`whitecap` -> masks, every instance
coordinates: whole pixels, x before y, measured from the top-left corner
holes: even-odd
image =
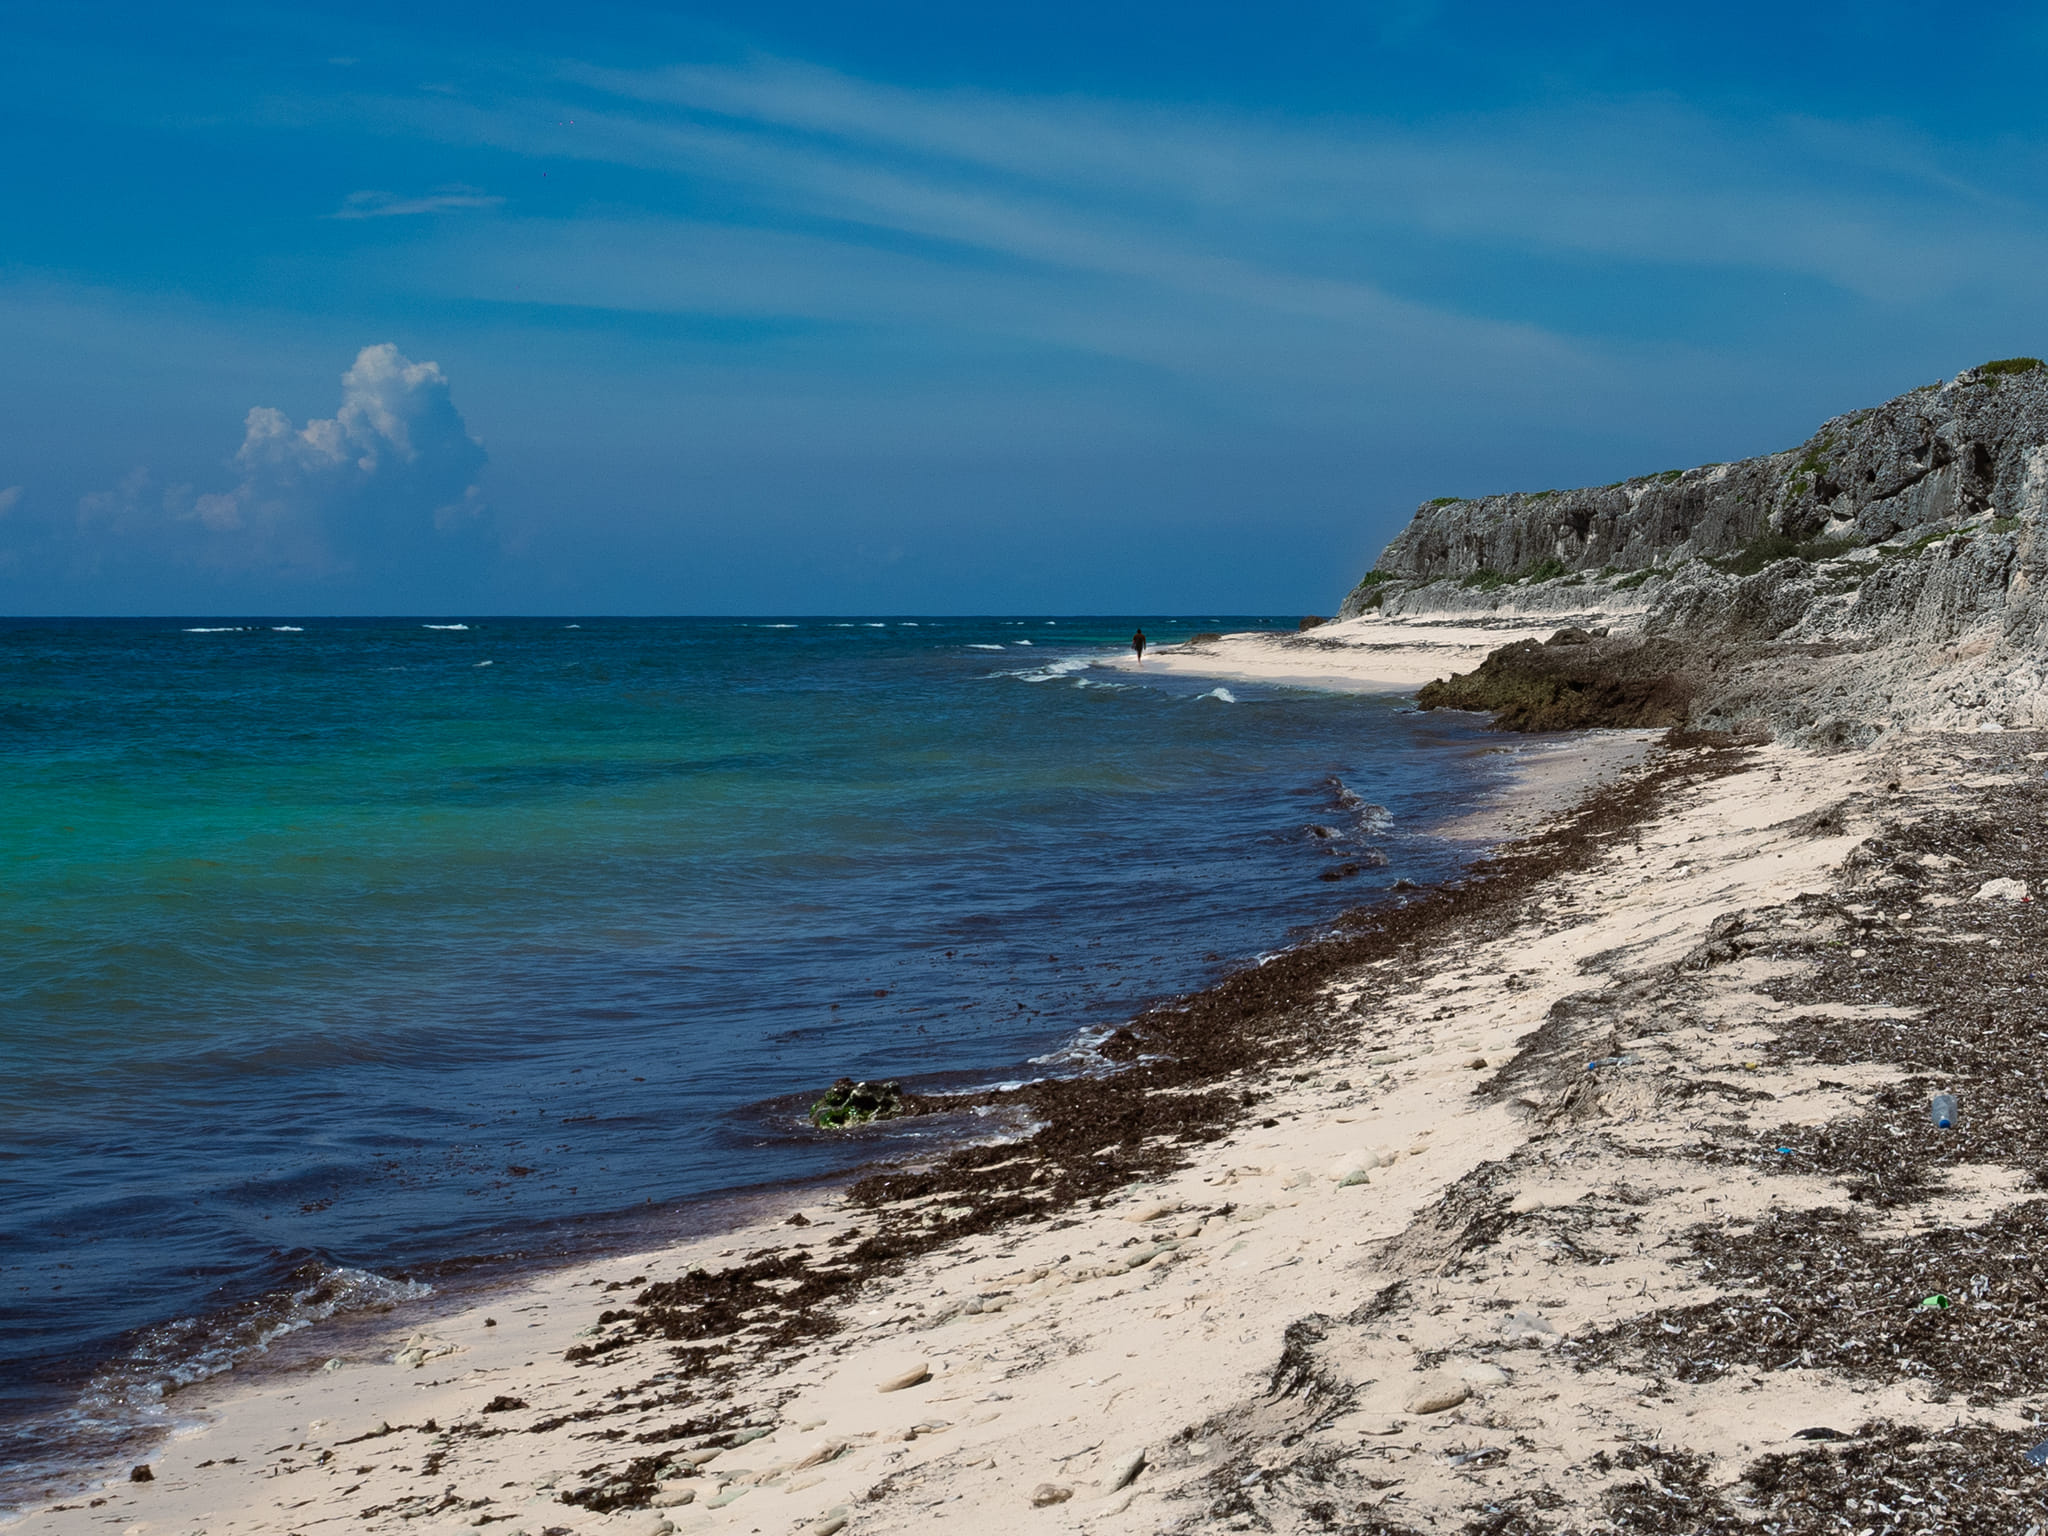
[[[469,625],[462,623],[453,623],[451,624],[425,624],[421,627],[431,630],[450,631],[465,631],[469,629]]]
[[[884,628],[888,626],[883,622],[866,622],[862,627]]]
[[[1101,1053],[1100,1048],[1115,1032],[1114,1027],[1094,1026],[1080,1031],[1068,1042],[1044,1054],[1028,1058],[1030,1065],[1049,1067],[1060,1073],[1091,1072],[1108,1068],[1112,1065]]]
[[[1055,680],[1087,668],[1093,663],[1087,657],[1070,657],[1055,661],[1036,669],[1008,674],[1028,682],[1042,682]]]
[[[791,623],[766,623],[753,626],[774,629],[796,629],[798,625]]]
[[[579,624],[569,624],[564,626],[565,629],[579,629],[583,626]]]
[[[188,627],[183,631],[187,633],[224,633],[241,632],[242,626],[221,626],[219,627]]]
[[[303,626],[276,625],[271,627],[273,632],[288,633],[303,633]]]
[[[898,621],[898,627],[921,627],[918,621]]]
[[[1212,698],[1223,702],[1232,703],[1238,702],[1235,696],[1227,689],[1219,686],[1199,697],[1206,698]]]
[[[1006,648],[1001,644],[979,643],[968,643],[965,648],[987,651],[1000,651]]]
[[[1019,638],[1013,643],[1023,646],[1030,646],[1035,643],[1027,638]]]
[[[487,659],[474,664],[475,667],[485,667],[493,665],[493,660]]]

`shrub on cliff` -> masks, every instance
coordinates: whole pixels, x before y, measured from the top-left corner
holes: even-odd
[[[1818,539],[1801,541],[1775,531],[1765,531],[1735,554],[1712,563],[1725,572],[1739,576],[1750,576],[1781,560],[1795,558],[1815,562],[1837,557],[1856,547],[1855,541],[1848,539]]]

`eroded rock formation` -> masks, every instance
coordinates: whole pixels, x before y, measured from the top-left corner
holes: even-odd
[[[1340,617],[1557,616],[1561,621],[1611,623],[1618,655],[1633,641],[1681,656],[1696,725],[1760,724],[1816,743],[1866,741],[1891,726],[1990,728],[2048,725],[2048,366],[2030,358],[1988,364],[1874,407],[1835,418],[1796,450],[1579,490],[1511,494],[1425,504],[1346,599]]]

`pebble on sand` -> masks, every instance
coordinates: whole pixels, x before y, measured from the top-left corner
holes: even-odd
[[[1114,1466],[1109,1485],[1112,1492],[1122,1489],[1134,1481],[1147,1466],[1147,1454],[1142,1448],[1120,1459]]]
[[[1553,1324],[1539,1314],[1525,1310],[1517,1310],[1503,1320],[1500,1330],[1507,1342],[1534,1345],[1538,1347],[1558,1341],[1558,1334]]]
[[[931,1379],[931,1371],[928,1363],[920,1362],[914,1366],[879,1383],[877,1389],[880,1393],[890,1393],[903,1390],[923,1383]]]
[[[1072,1488],[1046,1483],[1041,1483],[1032,1490],[1030,1500],[1033,1507],[1044,1508],[1065,1502],[1072,1497]]]
[[[1425,1415],[1445,1411],[1463,1404],[1470,1396],[1470,1387],[1463,1381],[1439,1372],[1425,1378],[1408,1397],[1405,1407],[1410,1414]]]

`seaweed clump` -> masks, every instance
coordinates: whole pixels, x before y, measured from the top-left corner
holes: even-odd
[[[1684,725],[1694,697],[1694,685],[1673,666],[1677,658],[1665,646],[1614,641],[1570,627],[1541,642],[1527,640],[1493,651],[1475,671],[1431,682],[1419,691],[1416,702],[1425,710],[1444,708],[1493,712],[1494,728],[1518,731],[1568,730],[1601,727],[1664,727]]]

